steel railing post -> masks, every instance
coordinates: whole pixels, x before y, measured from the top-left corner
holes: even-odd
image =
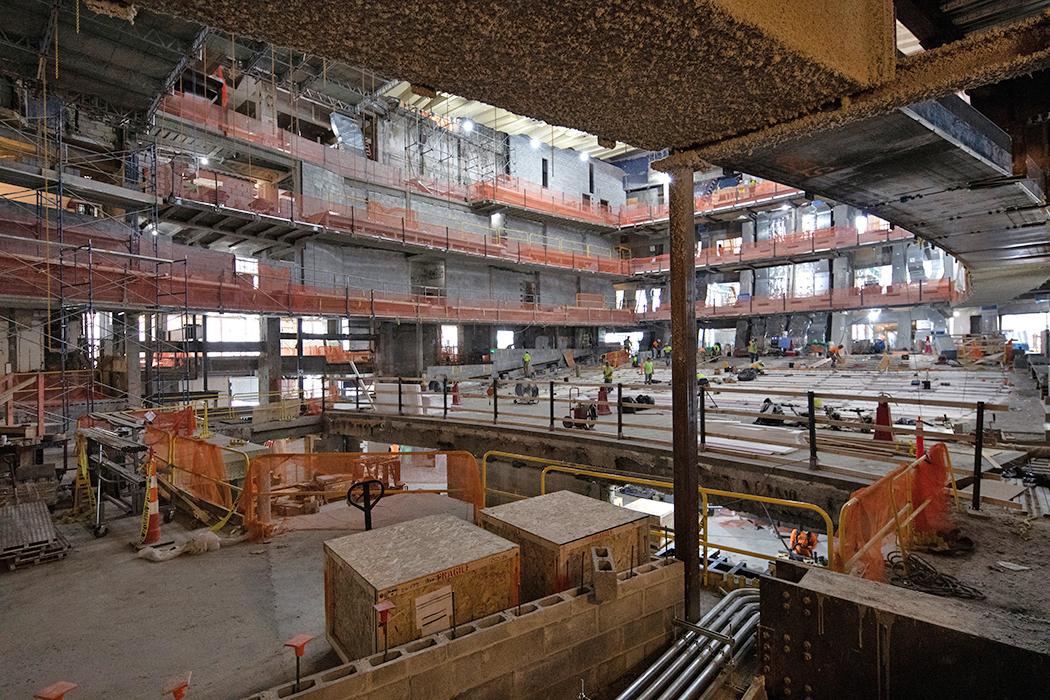
[[[443,378],[442,384],[443,404],[443,417],[447,419],[448,413],[448,381],[447,376]]]
[[[493,379],[493,422],[494,424],[498,423],[498,377]]]
[[[816,433],[815,412],[815,395],[812,390],[807,393],[808,417],[809,455],[810,467],[815,469],[818,463]]]
[[[702,447],[706,447],[706,389],[702,384],[699,388],[698,406],[699,422],[699,442]]]
[[[555,383],[552,379],[549,383],[549,426],[552,431],[555,426],[555,406],[554,393]]]
[[[403,416],[403,379],[400,377],[398,377],[398,414]]]
[[[977,401],[977,411],[975,441],[974,458],[974,481],[972,491],[972,510],[980,510],[982,471],[983,467],[982,462],[985,403],[984,401]]]
[[[623,397],[622,392],[622,384],[618,382],[617,387],[617,431],[619,440],[623,438],[623,423],[622,400]],[[553,422],[553,415],[552,417],[552,424]]]

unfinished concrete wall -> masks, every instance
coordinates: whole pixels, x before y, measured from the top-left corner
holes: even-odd
[[[553,698],[576,697],[581,685],[591,697],[625,674],[641,667],[644,661],[665,647],[673,636],[672,620],[682,607],[682,564],[675,560],[659,560],[619,575],[614,599],[599,604],[575,589],[525,604],[456,628],[388,650],[385,661],[382,653],[301,679],[300,692],[293,695],[291,683],[254,695],[251,700],[268,700],[291,697],[313,700],[391,700],[410,697],[443,700],[458,697],[483,698]]]
[[[553,149],[548,145],[533,149],[530,138],[522,135],[510,136],[510,154],[511,174],[537,185],[542,185],[542,162],[547,159],[548,175],[548,186],[551,190],[564,192],[568,195],[578,197],[583,194],[590,194],[595,203],[604,200],[614,207],[622,205],[626,200],[626,193],[623,186],[624,171],[615,165],[594,159],[580,161],[579,152],[557,148]],[[590,165],[594,168],[594,187],[592,193],[589,186]]]

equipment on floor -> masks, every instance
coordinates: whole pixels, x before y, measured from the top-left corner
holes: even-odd
[[[778,404],[774,403],[768,396],[763,402],[759,412],[762,414],[770,416],[780,416],[784,415],[783,408]],[[779,426],[784,422],[775,418],[767,418],[761,416],[755,419],[754,424],[758,425],[773,426]]]
[[[569,391],[570,411],[568,415],[563,418],[562,423],[565,428],[574,428],[588,430],[594,430],[597,418],[597,408],[594,402],[581,398],[579,387],[572,387]]]
[[[748,367],[741,370],[737,373],[736,378],[739,381],[754,381],[758,376],[758,370],[753,368]]]
[[[537,385],[534,381],[526,380],[516,384],[514,389],[515,395],[513,402],[517,404],[531,405],[538,403],[538,398],[539,390]]]
[[[651,407],[655,406],[655,400],[652,396],[644,394],[640,394],[634,397],[627,396],[623,398],[621,412],[625,414],[633,414],[647,409]]]
[[[371,479],[354,483],[348,489],[346,498],[347,504],[363,512],[366,532],[372,529],[372,510],[375,506],[385,495],[385,486],[382,481]]]

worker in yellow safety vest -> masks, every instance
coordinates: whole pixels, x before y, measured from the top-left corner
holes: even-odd
[[[758,361],[758,347],[756,342],[753,338],[749,342],[747,347],[750,358],[753,363]]]
[[[603,373],[604,383],[612,383],[613,373],[613,368],[609,361],[606,360],[603,367]]]
[[[531,354],[526,350],[522,357],[524,376],[529,377],[530,375]]]
[[[663,346],[662,351],[665,363],[665,368],[670,368],[671,364],[671,354],[672,348],[670,344]]]
[[[651,357],[647,357],[643,363],[644,383],[647,384],[652,384],[653,373],[654,371],[653,363]]]

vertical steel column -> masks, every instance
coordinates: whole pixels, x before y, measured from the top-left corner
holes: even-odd
[[[443,412],[443,418],[447,418],[448,414],[448,383],[447,376],[443,376],[442,383]]]
[[[983,450],[983,438],[984,424],[985,402],[977,401],[977,410],[974,458],[974,481],[972,491],[972,503],[971,505],[973,510],[980,510]]]
[[[706,389],[701,385],[698,389],[699,395],[699,442],[702,448],[706,447]]]
[[[676,557],[684,563],[685,618],[695,623],[701,616],[700,593],[698,464],[697,419],[695,272],[695,246],[693,170],[679,169],[671,173],[669,191],[671,336],[675,350],[672,354],[672,414],[675,511],[674,520]]]

